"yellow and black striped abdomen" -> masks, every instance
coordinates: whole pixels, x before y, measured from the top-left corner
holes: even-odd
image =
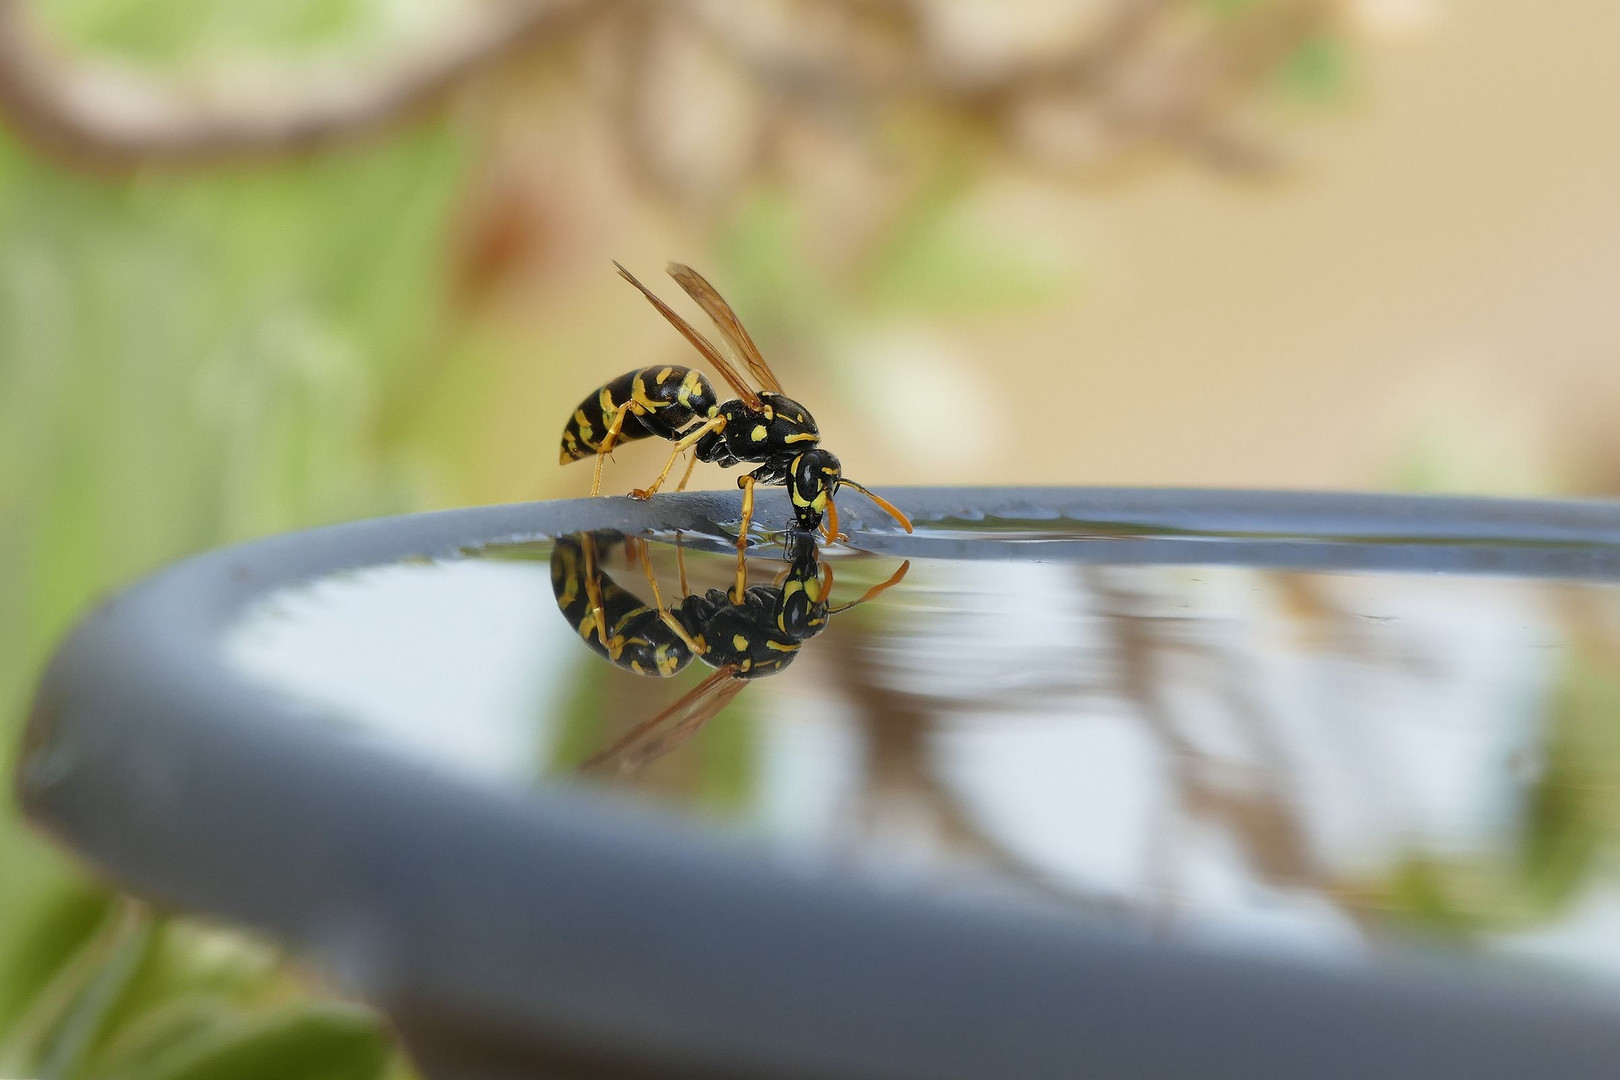
[[[551,575],[558,608],[588,646],[619,667],[645,676],[668,677],[683,669],[693,657],[689,648],[660,618],[658,612],[619,584],[596,564],[596,540],[591,534],[560,537],[555,543],[551,558]],[[602,623],[600,627],[590,594],[594,591],[601,602]]]
[[[620,410],[627,408],[616,443],[656,436],[674,441],[695,418],[707,418],[715,414],[719,405],[711,385],[700,372],[685,367],[668,365],[638,369],[617,377],[580,403],[569,419],[562,436],[560,462],[565,464],[597,453]]]

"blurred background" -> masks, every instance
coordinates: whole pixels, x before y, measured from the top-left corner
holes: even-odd
[[[1614,138],[1620,10],[1600,0],[1466,5],[1450,0],[603,0],[3,0],[0,15],[0,760],[9,769],[30,686],[53,642],[97,597],[174,558],[228,541],[366,515],[587,493],[590,467],[557,467],[559,430],[572,405],[611,376],[647,362],[691,362],[678,337],[611,271],[615,257],[666,294],[665,260],[692,262],[727,296],[854,477],[866,483],[1137,484],[1374,488],[1593,495],[1620,492],[1620,312],[1620,140]],[[405,1070],[369,1013],[322,998],[268,946],[116,899],[22,828],[9,804],[0,810],[0,1074],[96,1076],[137,1063],[149,1075],[369,1077]],[[608,491],[645,483],[663,452],[646,444],[623,449],[607,472]],[[731,476],[703,468],[697,486],[732,486]]]

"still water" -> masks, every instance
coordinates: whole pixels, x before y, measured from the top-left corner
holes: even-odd
[[[722,538],[583,534],[347,573],[271,596],[234,630],[228,652],[241,671],[441,766],[509,785],[598,784],[756,839],[763,851],[905,888],[1037,900],[1131,931],[1355,961],[1416,941],[1498,961],[1620,984],[1620,585],[1551,576],[1368,569],[1358,541],[1290,548],[1286,538],[1178,535],[1146,561],[1118,535],[1051,523],[990,521],[935,527],[864,553],[846,545],[786,552],[780,541],[757,544],[745,566],[750,591],[736,603],[737,558]]]

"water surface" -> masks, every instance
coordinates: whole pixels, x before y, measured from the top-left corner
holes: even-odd
[[[717,673],[700,657],[668,663],[669,677],[640,676],[600,657],[559,604],[557,545],[542,540],[342,574],[272,596],[236,629],[230,655],[245,672],[441,766],[509,785],[595,783],[756,839],[763,852],[909,888],[1053,904],[1132,933],[1161,934],[1359,962],[1413,942],[1620,984],[1620,590],[1568,572],[1592,554],[1564,544],[1537,565],[1486,539],[1309,537],[996,520],[935,524],[866,554],[842,544],[819,553],[812,573],[783,561],[781,544],[762,539],[747,564],[751,586],[832,576],[832,603],[852,601],[911,561],[902,581],[861,605],[832,615],[771,675],[739,678],[727,707],[669,747],[576,771]],[[668,606],[732,586],[737,564],[723,537],[656,537],[642,546],[595,536],[591,573],[624,604],[652,609],[646,558]],[[1481,549],[1471,567],[1511,566],[1512,573],[1435,573],[1434,550]]]

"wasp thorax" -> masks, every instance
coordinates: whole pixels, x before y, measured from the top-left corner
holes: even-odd
[[[841,479],[841,465],[838,458],[830,452],[820,447],[802,452],[793,459],[788,480],[789,490],[797,525],[800,529],[813,530],[819,526]]]

